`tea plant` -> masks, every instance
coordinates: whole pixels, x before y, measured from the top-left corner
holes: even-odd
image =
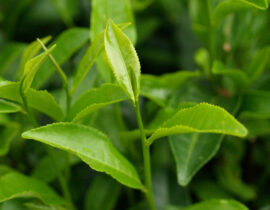
[[[52,36],[37,39],[28,45],[20,44],[9,44],[0,54],[0,123],[1,127],[0,156],[0,200],[2,209],[176,209],[198,210],[203,209],[219,209],[244,210],[248,208],[243,203],[252,206],[264,206],[270,202],[246,203],[256,199],[256,189],[242,180],[241,167],[246,143],[243,139],[253,140],[270,133],[269,117],[270,97],[267,71],[270,48],[264,44],[258,51],[254,41],[255,55],[244,51],[238,60],[239,49],[243,46],[249,46],[250,36],[258,34],[265,29],[268,18],[265,12],[259,11],[268,9],[268,0],[192,0],[181,3],[189,6],[189,13],[194,33],[202,43],[193,57],[199,70],[182,70],[160,75],[145,74],[134,46],[141,33],[137,32],[132,10],[143,11],[149,9],[155,1],[121,0],[91,0],[91,28],[72,28],[74,23],[72,9],[76,1],[52,1],[51,6],[55,7],[65,25],[71,28],[66,30],[50,43]],[[267,166],[261,178],[259,188],[269,182],[269,167]],[[182,7],[180,2],[172,1],[166,6],[172,11]],[[255,18],[258,25],[250,30],[251,24],[244,21],[245,15],[248,20]],[[208,171],[201,168],[215,156],[217,157]],[[17,57],[19,65],[13,66]],[[13,29],[10,25],[10,35]],[[241,39],[246,32],[246,38]]]

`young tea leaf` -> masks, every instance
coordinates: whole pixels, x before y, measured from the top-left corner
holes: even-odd
[[[83,28],[73,28],[63,32],[52,44],[56,44],[57,47],[55,49],[51,54],[59,64],[60,65],[64,63],[76,52],[89,40],[89,29]],[[51,62],[50,60],[46,60],[42,65],[35,78],[33,82],[33,87],[38,88],[43,86],[44,84],[50,77],[53,74],[55,67]]]
[[[244,137],[247,135],[247,131],[245,127],[240,123],[231,115],[223,109],[217,106],[211,105],[206,103],[202,103],[187,109],[183,109],[176,113],[173,117],[168,120],[153,133],[147,140],[147,144],[152,144],[154,140],[162,137],[169,136],[177,134],[192,133],[212,133],[233,135],[235,136]]]
[[[73,154],[80,158],[92,168],[97,171],[104,172],[110,175],[118,181],[123,184],[129,187],[137,189],[141,189],[142,185],[136,170],[130,162],[116,150],[108,138],[108,137],[99,131],[93,128],[75,124],[71,123],[57,123],[42,127],[41,127],[27,131],[22,134],[23,138],[33,139],[60,149],[64,150]]]
[[[29,89],[30,88],[34,78],[39,69],[41,65],[45,60],[50,53],[55,47],[57,45],[53,45],[48,51],[44,52],[37,56],[26,62],[24,69],[24,75],[22,80],[23,84],[23,86],[22,88],[24,93],[26,93]]]
[[[31,59],[38,53],[41,48],[41,46],[37,40],[33,41],[35,42],[30,43],[24,51],[21,59],[20,66],[18,72],[18,76],[20,79],[23,73],[26,62]],[[48,43],[51,39],[51,36],[47,36],[47,37],[41,39],[41,40],[44,44]]]
[[[127,36],[110,20],[108,23],[105,33],[104,39],[105,45],[105,49],[108,59],[113,71],[116,78],[119,84],[134,103],[137,99],[139,95],[140,89],[140,65],[138,57],[133,45]]]

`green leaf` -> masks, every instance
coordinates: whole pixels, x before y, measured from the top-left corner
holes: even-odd
[[[233,82],[241,88],[246,88],[250,84],[249,79],[245,73],[240,70],[236,69],[230,69],[226,68],[223,64],[218,61],[215,61],[213,65],[213,69],[212,70],[213,74],[222,75],[229,77]]]
[[[251,82],[252,82],[258,79],[261,75],[265,69],[267,64],[269,60],[270,54],[270,47],[266,47],[261,49],[255,54],[255,55],[252,61],[248,67],[246,71],[246,73],[248,76]]]
[[[22,52],[25,47],[25,45],[21,43],[8,43],[5,48],[3,48],[1,49],[0,58],[0,72],[1,74],[10,68],[11,65],[12,67],[12,63],[20,56]]]
[[[63,32],[52,44],[51,47],[54,43],[57,46],[51,54],[59,64],[60,65],[64,63],[76,52],[88,41],[89,37],[89,29],[85,28],[73,28]],[[33,87],[38,88],[44,85],[45,83],[50,77],[53,74],[55,67],[51,62],[50,60],[46,60],[42,65],[35,78],[33,82]]]
[[[91,40],[94,40],[97,35],[101,32],[105,30],[106,26],[107,20],[111,19],[117,24],[127,23],[128,22],[133,24],[125,30],[127,35],[132,41],[134,44],[136,40],[136,31],[135,27],[133,14],[131,5],[129,0],[113,0],[115,1],[107,0],[93,0],[92,2],[91,25],[90,33],[91,37]]]
[[[41,48],[41,46],[37,40],[28,45],[24,51],[21,59],[20,66],[18,72],[18,77],[20,78],[23,73],[26,62],[32,58],[38,53]],[[47,37],[41,39],[41,40],[44,44],[48,43],[51,39],[51,36],[47,36]]]
[[[162,107],[166,106],[167,104],[168,97],[173,93],[173,90],[177,88],[183,83],[187,80],[194,77],[198,77],[200,75],[198,71],[178,71],[173,73],[169,73],[159,76],[144,74],[141,75],[141,80],[140,85],[141,87],[140,94],[152,100]]]
[[[213,133],[233,135],[235,136],[244,137],[247,135],[247,131],[245,127],[240,123],[231,115],[226,111],[224,109],[217,106],[204,103],[202,103],[197,105],[190,108],[179,110],[173,117],[168,120],[153,133],[147,141],[149,145],[153,143],[153,141],[159,138],[163,137],[177,134],[192,133]]]
[[[97,171],[104,172],[110,175],[118,181],[123,184],[129,187],[137,189],[143,188],[136,170],[129,161],[122,156],[114,147],[108,138],[108,137],[99,131],[93,128],[75,124],[71,123],[57,123],[46,126],[41,127],[22,133],[23,138],[33,139],[52,146],[69,152],[81,158],[85,162],[92,168]]]
[[[93,41],[85,54],[82,59],[79,65],[77,71],[76,69],[76,74],[74,79],[72,88],[71,93],[73,93],[80,84],[85,77],[86,75],[93,65],[98,56],[104,48],[104,32],[100,32]]]
[[[238,202],[233,200],[213,199],[214,200],[210,200],[199,203],[186,208],[184,210],[221,210],[248,210],[248,208],[243,205],[242,204]]]
[[[188,134],[174,135],[169,137],[169,140],[172,152],[176,162],[178,183],[183,186],[186,186],[197,172],[203,166],[215,155],[219,148],[223,138],[223,135],[213,134],[202,134],[197,133],[193,134]]]
[[[41,65],[45,60],[47,57],[52,51],[55,47],[57,45],[53,45],[48,51],[44,52],[37,56],[26,62],[24,69],[24,73],[22,81],[23,83],[22,89],[25,94],[29,89],[30,88],[34,78],[39,69]]]
[[[46,91],[38,91],[31,88],[30,88],[26,95],[27,100],[30,107],[35,109],[45,114],[58,121],[62,120],[64,116],[63,110],[61,108],[56,102],[54,98],[51,94]],[[19,92],[19,88],[20,84],[17,82],[2,81],[1,83],[0,81],[0,98],[2,98],[17,102],[22,104],[22,100]]]
[[[19,173],[15,172],[11,172],[9,173],[4,175],[0,177],[0,202],[6,201],[14,198],[25,197],[33,197],[37,198],[41,200],[46,204],[59,205],[63,204],[64,202],[49,186],[35,179],[27,177]]]
[[[111,84],[107,83],[109,84],[104,84],[100,87],[99,88],[91,89],[78,98],[72,107],[71,106],[70,112],[68,118],[70,120],[76,121],[80,119],[101,108],[110,104],[116,103],[128,99],[125,93],[122,89],[122,88],[115,84]]]
[[[90,186],[87,193],[86,192],[85,203],[85,210],[108,210],[115,209],[115,205],[120,194],[120,185],[114,180],[108,177],[102,176],[97,176],[93,181]]]
[[[119,84],[134,103],[137,99],[139,95],[140,89],[140,65],[138,57],[133,45],[129,39],[121,30],[118,26],[117,26],[110,20],[107,26],[104,39],[105,45],[105,49],[108,59],[113,71],[116,78]]]
[[[270,108],[269,110],[270,104],[270,92],[264,91],[257,91],[253,90],[248,92],[244,95],[242,107],[242,115],[247,116],[254,118],[265,119],[270,118]]]
[[[4,126],[6,127],[0,128],[0,156],[3,156],[7,154],[9,150],[11,141],[13,140],[16,135],[17,135],[19,131],[20,125],[14,122],[9,122]]]
[[[13,113],[17,112],[22,111],[21,107],[18,105],[14,103],[10,102],[9,102],[5,100],[0,99],[0,113]]]
[[[227,15],[235,12],[241,10],[254,7],[258,9],[266,9],[268,8],[268,4],[267,0],[224,0],[226,1],[221,1],[214,10],[213,12],[212,19],[213,23],[216,24],[227,16]]]

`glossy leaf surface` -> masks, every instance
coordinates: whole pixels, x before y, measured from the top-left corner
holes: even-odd
[[[128,160],[123,157],[114,147],[108,138],[108,137],[99,131],[93,128],[75,124],[71,123],[57,123],[53,124],[28,131],[23,133],[22,135],[24,138],[33,139],[52,146],[69,152],[79,157],[91,167],[95,170],[109,174],[121,183],[132,188],[138,189],[143,187],[140,180],[135,168],[131,164]]]

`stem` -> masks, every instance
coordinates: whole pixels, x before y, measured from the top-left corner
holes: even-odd
[[[66,105],[67,105],[66,109],[66,113],[68,113],[70,108],[71,100],[71,95],[69,91],[69,87],[67,78],[64,72],[53,56],[49,53],[49,58],[55,67],[61,78],[63,83],[63,87],[65,88],[66,96]],[[39,42],[42,47],[44,51],[48,51],[47,47],[46,47],[40,39],[37,39],[38,43]]]
[[[214,61],[216,56],[215,55],[215,27],[213,26],[212,19],[211,2],[210,0],[206,0],[207,2],[207,9],[206,11],[208,19],[209,34],[209,38],[208,42],[209,46],[208,45],[210,57],[210,73],[211,71],[211,70],[213,62]]]
[[[149,205],[152,210],[154,210],[156,209],[154,199],[152,188],[151,171],[150,151],[150,146],[146,144],[146,136],[144,130],[144,128],[140,111],[140,107],[138,101],[138,99],[135,103],[135,107],[138,125],[140,130],[141,136],[142,149],[143,153],[144,167],[145,182],[147,190],[145,193],[146,193],[146,197],[148,201]]]
[[[48,152],[51,156],[53,161],[54,167],[56,168],[58,176],[58,180],[61,187],[62,192],[65,199],[69,202],[71,209],[75,209],[72,199],[71,194],[68,187],[68,178],[63,176],[63,174],[60,168],[59,169],[57,162],[56,164],[56,159],[54,150],[52,148],[48,147]]]
[[[38,125],[38,124],[33,114],[29,108],[26,96],[23,90],[23,85],[25,77],[24,77],[21,82],[20,85],[19,89],[23,104],[24,107],[27,114],[27,115],[31,121],[34,127],[37,127]]]

